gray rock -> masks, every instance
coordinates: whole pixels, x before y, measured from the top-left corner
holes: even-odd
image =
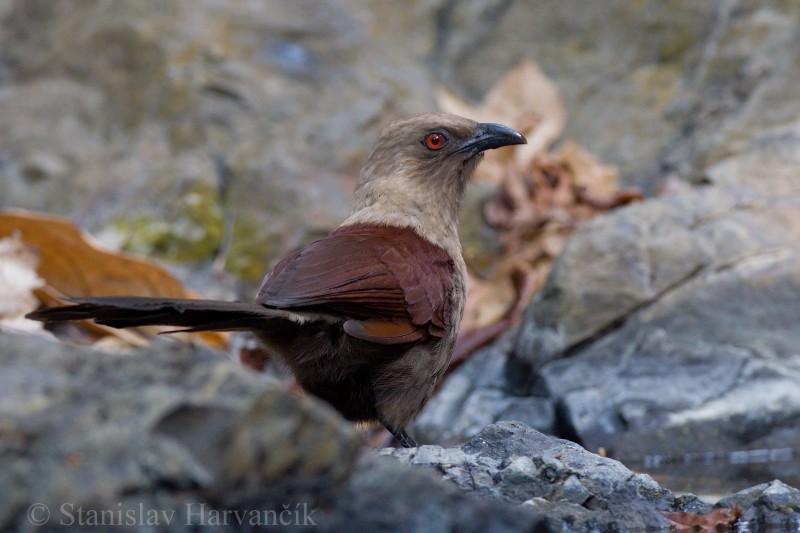
[[[797,90],[800,74],[796,41],[800,6],[791,0],[764,3],[757,0],[706,2],[664,2],[649,0],[637,3],[615,0],[590,5],[580,0],[564,0],[557,4],[474,0],[444,3],[439,13],[437,71],[445,81],[476,99],[483,95],[499,77],[522,58],[533,57],[564,91],[569,117],[565,134],[621,169],[623,181],[655,189],[661,177],[673,175],[702,182],[705,168],[739,151],[741,144],[764,130],[783,125],[797,113]]]
[[[720,508],[738,509],[738,518],[730,526],[754,531],[795,530],[800,522],[800,491],[777,480],[750,488],[723,498],[712,506],[689,493],[678,497],[654,481],[650,476],[633,472],[617,461],[590,453],[574,443],[544,435],[518,422],[501,422],[490,426],[464,444],[451,448],[425,446],[415,449],[387,449],[380,451],[380,455],[392,457],[404,463],[431,469],[466,492],[490,495],[494,498],[520,504],[523,508],[536,510],[544,518],[543,527],[551,531],[589,532],[602,531],[652,531],[670,529],[667,513],[678,512],[703,515]]]
[[[299,6],[276,1],[246,4],[178,0],[165,9],[161,2],[149,0],[45,2],[12,0],[0,13],[0,113],[6,126],[0,132],[0,179],[5,184],[0,207],[21,207],[72,216],[94,231],[106,230],[111,221],[139,252],[163,253],[152,235],[156,221],[169,229],[172,243],[184,236],[180,229],[188,224],[210,233],[219,248],[221,218],[200,222],[179,208],[189,191],[201,185],[214,191],[204,209],[222,211],[232,224],[235,239],[229,268],[242,278],[259,279],[272,261],[334,226],[347,214],[354,177],[377,129],[391,119],[433,107],[431,72],[423,60],[433,22],[429,9],[411,10],[401,5],[387,4],[376,14],[360,3],[343,0],[306,2]],[[179,259],[211,259],[216,247],[206,246],[198,251],[194,240],[187,239]],[[383,29],[382,20],[395,21]]]
[[[623,181],[655,188],[661,178],[673,177],[712,186],[644,203],[593,221],[576,234],[520,328],[518,342],[508,339],[474,357],[451,376],[414,428],[425,442],[457,442],[493,421],[511,418],[629,457],[775,447],[797,443],[797,324],[798,176],[800,145],[798,17],[800,6],[795,0],[683,2],[609,0],[600,6],[579,0],[537,4],[491,0],[384,3],[338,0],[247,3],[139,0],[101,1],[8,0],[0,4],[0,207],[25,207],[63,214],[132,248],[185,260],[209,259],[231,233],[228,268],[241,278],[257,280],[278,256],[335,225],[347,211],[352,179],[377,127],[393,117],[433,107],[432,87],[441,80],[453,91],[477,99],[512,66],[531,56],[564,89],[569,117],[566,134],[622,170]],[[254,436],[218,406],[191,405],[159,418],[159,452],[169,456],[176,486],[225,479],[233,498],[246,497],[253,477],[273,469],[269,459],[248,456]],[[196,458],[219,457],[213,435],[191,433],[183,424],[197,419],[239,434],[244,463],[231,458],[209,470]],[[258,426],[264,404],[243,400],[238,415]],[[150,460],[152,443],[140,442],[133,462]],[[583,483],[571,483],[566,500],[579,506]],[[491,241],[491,233],[473,220],[469,234]],[[167,224],[167,243],[179,243],[175,255],[164,252],[162,225]],[[525,460],[516,458],[510,477],[526,476]],[[279,460],[292,460],[292,450],[283,450]],[[41,379],[66,379],[63,371]]]
[[[8,126],[0,131],[0,176],[4,185],[0,207],[22,207],[71,216],[109,241],[126,241],[131,249],[184,261],[209,259],[223,245],[226,230],[233,234],[228,266],[240,279],[258,280],[268,266],[287,251],[333,227],[346,213],[354,175],[378,127],[393,117],[434,108],[433,87],[441,80],[453,91],[478,99],[521,59],[534,58],[564,91],[570,116],[566,134],[622,170],[624,181],[653,187],[664,175],[705,180],[704,169],[733,155],[758,132],[782,129],[794,112],[798,70],[794,43],[797,5],[788,0],[764,6],[755,0],[711,3],[648,1],[638,4],[615,0],[589,7],[580,0],[567,0],[556,5],[486,0],[464,2],[416,1],[412,5],[344,0],[315,0],[296,6],[274,0],[257,4],[178,0],[165,9],[159,1],[8,0],[0,13],[0,113]],[[203,208],[219,214],[209,220],[194,216],[181,199],[200,185],[211,189]],[[180,244],[180,253],[163,251],[163,231]],[[474,235],[491,235],[478,223],[473,223]],[[185,226],[195,228],[197,235],[186,235]]]
[[[130,355],[118,355],[26,337],[0,334],[4,394],[0,448],[4,493],[0,523],[6,528],[23,530],[33,527],[24,514],[33,502],[48,506],[54,525],[69,519],[79,508],[101,510],[135,507],[176,511],[176,520],[189,530],[193,519],[202,520],[198,510],[204,503],[206,509],[279,509],[285,502],[313,502],[317,508],[326,500],[325,491],[344,486],[357,458],[359,436],[328,406],[290,397],[279,385],[209,351],[192,351],[176,343],[162,342],[157,348]]]
[[[667,528],[668,523],[661,513],[693,505],[708,509],[691,498],[677,502],[669,491],[662,488],[647,475],[633,473],[619,462],[592,454],[572,442],[546,436],[517,422],[500,422],[487,428],[459,447],[443,449],[437,446],[426,446],[409,450],[388,449],[380,452],[410,464],[430,467],[465,491],[488,495],[535,509],[547,517],[547,526],[554,531],[626,531]]]
[[[506,372],[510,376],[534,374],[526,381],[537,382],[560,404],[561,423],[589,449],[610,448],[619,456],[749,448],[765,437],[774,446],[791,446],[799,440],[792,421],[800,410],[794,369],[799,362],[796,347],[800,341],[795,324],[800,320],[797,245],[800,240],[800,196],[792,184],[772,178],[772,193],[745,188],[711,188],[633,206],[587,223],[574,235],[529,312]],[[560,344],[539,338],[560,338]]]
[[[752,531],[762,531],[781,530],[786,531],[797,530],[800,525],[800,490],[796,489],[776,480],[749,488],[726,497],[719,501],[717,506],[730,508],[737,507],[742,510],[740,521],[746,522]]]
[[[506,369],[509,392],[552,397],[558,404],[558,419],[553,429],[594,449],[604,446],[618,457],[641,458],[650,454],[679,455],[792,446],[800,439],[794,424],[800,405],[796,388],[798,299],[800,183],[796,178],[800,169],[800,106],[793,88],[799,75],[796,47],[781,48],[796,32],[784,17],[798,16],[795,4],[765,8],[752,2],[738,3],[736,11],[723,1],[716,10],[717,32],[687,83],[706,112],[675,112],[690,121],[661,158],[661,173],[701,178],[711,186],[625,208],[587,223],[571,239],[529,311]],[[760,40],[760,29],[771,28],[769,39]]]
[[[120,355],[0,332],[0,386],[3,390],[0,412],[0,528],[14,531],[55,530],[64,525],[78,531],[104,524],[125,531],[139,531],[149,526],[156,531],[240,531],[285,526],[292,530],[317,526],[324,531],[358,530],[417,531],[530,531],[540,520],[540,514],[501,502],[469,496],[428,474],[372,457],[362,457],[361,439],[353,426],[327,406],[311,398],[296,398],[275,382],[217,354],[165,341],[137,353]]]
[[[543,515],[535,509],[528,509],[476,495],[467,494],[449,485],[444,491],[441,482],[434,473],[420,470],[409,472],[407,467],[385,457],[368,457],[352,476],[351,490],[341,495],[336,514],[330,522],[330,531],[395,531],[400,532],[417,531],[434,533],[444,531],[495,531],[506,532],[529,531],[552,531]]]

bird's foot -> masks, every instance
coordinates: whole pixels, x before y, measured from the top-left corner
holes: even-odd
[[[390,424],[381,419],[381,422],[386,428],[404,448],[413,448],[418,447],[417,442],[403,429],[397,429]]]

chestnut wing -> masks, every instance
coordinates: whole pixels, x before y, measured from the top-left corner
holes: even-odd
[[[257,303],[276,308],[304,308],[342,315],[346,318],[345,331],[350,335],[374,342],[397,343],[416,341],[426,335],[443,336],[449,323],[453,265],[445,251],[420,237],[411,228],[403,228],[360,225],[341,228],[327,237],[309,245],[281,261],[263,283],[257,298]]]

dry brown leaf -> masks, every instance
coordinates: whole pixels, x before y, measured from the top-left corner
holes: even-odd
[[[193,294],[185,289],[180,281],[159,266],[127,254],[103,250],[68,220],[48,215],[24,211],[0,211],[0,237],[19,235],[24,243],[36,251],[39,261],[37,273],[45,282],[45,286],[36,291],[43,303],[50,304],[64,297],[128,295],[160,297],[191,298]],[[215,333],[201,335],[205,343],[215,346],[225,345],[225,336]],[[93,326],[93,330],[106,333],[111,329]],[[130,333],[114,333],[121,338],[130,338]]]
[[[483,280],[469,273],[467,287],[467,301],[476,303],[466,307],[461,324],[462,331],[468,332],[499,321],[506,316],[514,304],[516,292],[510,277],[502,277],[489,281]]]
[[[69,221],[53,216],[21,211],[0,211],[0,237],[18,232],[26,244],[35,248],[40,258],[38,273],[50,285],[66,296],[103,296],[127,294],[142,296],[188,297],[187,292],[179,281],[162,268],[126,254],[102,250]]]
[[[491,117],[502,123],[510,125],[525,135],[528,141],[528,145],[523,145],[514,151],[514,159],[522,169],[528,165],[535,155],[545,150],[561,136],[566,123],[566,111],[562,95],[556,84],[546,76],[534,61],[526,60],[513,69],[496,84],[485,97],[482,107],[487,117]]]
[[[576,143],[572,141],[567,141],[560,148],[557,155],[573,176],[574,186],[584,188],[589,196],[597,198],[607,198],[614,195],[618,187],[618,173],[615,167],[602,164],[598,159],[584,150]]]
[[[544,151],[561,136],[566,122],[566,113],[563,97],[556,84],[545,75],[534,61],[526,60],[518,65],[492,87],[480,105],[474,106],[466,102],[443,87],[439,87],[436,92],[437,103],[443,111],[469,117],[480,122],[494,122],[510,125],[527,137],[528,144],[486,153],[484,160],[476,172],[475,179],[497,184],[506,172],[510,160],[514,161],[518,168],[526,168],[536,155]]]
[[[705,514],[700,514],[685,512],[668,512],[662,513],[669,522],[671,526],[678,528],[679,531],[694,531],[707,532],[726,530],[734,524],[741,514],[741,510],[737,507],[731,508],[721,508],[715,509]]]

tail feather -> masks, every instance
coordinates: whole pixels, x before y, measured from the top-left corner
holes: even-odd
[[[27,318],[44,322],[83,320],[92,320],[99,324],[117,328],[157,325],[182,327],[186,331],[229,331],[258,329],[259,325],[263,326],[263,321],[278,318],[297,320],[297,315],[287,311],[268,308],[258,304],[211,300],[173,299],[119,296],[114,297],[76,298],[68,300],[75,305],[41,309],[27,315]]]

